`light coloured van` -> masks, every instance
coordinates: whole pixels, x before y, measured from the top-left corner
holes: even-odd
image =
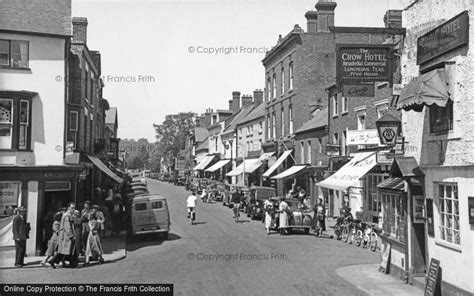
[[[164,197],[156,195],[140,195],[133,198],[131,208],[131,231],[130,235],[136,235],[156,233],[162,234],[163,238],[167,240],[170,229],[170,216],[167,201]]]

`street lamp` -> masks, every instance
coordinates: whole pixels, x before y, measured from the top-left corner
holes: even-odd
[[[380,140],[380,144],[384,145],[395,146],[397,138],[400,133],[401,129],[401,121],[397,118],[389,114],[386,114],[380,118],[375,122]]]

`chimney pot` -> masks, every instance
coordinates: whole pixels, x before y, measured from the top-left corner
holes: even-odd
[[[329,27],[333,27],[334,25],[334,11],[337,5],[337,3],[329,0],[319,0],[316,4],[315,6],[317,10],[317,22],[318,22],[317,26],[318,32],[329,32]]]
[[[263,104],[263,99],[264,95],[263,91],[260,89],[255,89],[253,93],[254,103],[256,106],[261,104],[262,102]]]
[[[72,42],[74,43],[87,44],[87,29],[88,23],[87,18],[83,17],[73,17],[72,21],[73,27],[73,35]]]

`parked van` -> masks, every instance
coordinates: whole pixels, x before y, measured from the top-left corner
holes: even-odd
[[[163,238],[167,240],[170,229],[170,216],[167,201],[164,197],[156,195],[140,195],[133,198],[131,206],[131,223],[130,236],[137,235],[154,233],[158,233],[162,234]]]

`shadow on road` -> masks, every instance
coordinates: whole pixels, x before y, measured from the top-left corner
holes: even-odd
[[[131,238],[132,237],[127,237],[127,241],[126,248],[127,251],[134,251],[141,248],[152,246],[158,246],[162,244],[167,241],[172,241],[177,240],[182,238],[178,235],[173,233],[169,233],[167,240],[166,238],[165,240],[163,236],[157,234],[144,236],[135,237]]]
[[[207,222],[201,222],[197,221],[193,223],[194,225],[207,224]]]

